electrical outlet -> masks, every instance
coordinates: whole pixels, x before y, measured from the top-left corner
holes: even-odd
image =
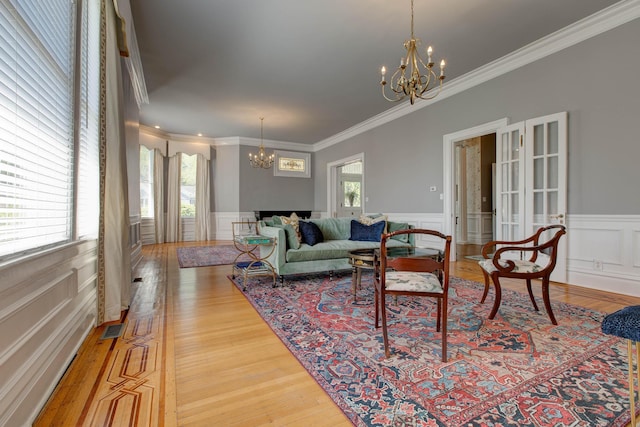
[[[600,271],[604,270],[603,269],[603,264],[602,260],[598,260],[594,259],[593,262],[593,270]]]

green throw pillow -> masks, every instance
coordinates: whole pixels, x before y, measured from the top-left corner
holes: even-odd
[[[406,229],[410,228],[408,223],[400,223],[396,222],[388,221],[387,226],[387,232],[389,233],[400,230]],[[393,236],[392,239],[400,241],[404,243],[408,243],[409,241],[409,235],[407,234],[402,234],[404,235]]]
[[[290,224],[282,225],[284,224],[274,224],[274,227],[276,227],[284,229],[287,242],[286,243],[288,249],[300,249],[300,242],[298,239],[297,234],[293,226]]]

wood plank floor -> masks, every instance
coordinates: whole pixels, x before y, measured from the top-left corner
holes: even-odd
[[[351,424],[339,409],[263,321],[244,297],[229,281],[230,266],[222,266],[180,269],[176,257],[176,247],[204,245],[200,242],[144,246],[143,259],[134,276],[142,278],[142,282],[134,283],[135,295],[130,309],[124,318],[125,333],[119,339],[99,340],[105,326],[96,328],[81,347],[77,356],[36,421],[34,426],[176,426],[347,426]],[[551,299],[610,313],[627,305],[640,305],[640,299],[567,285],[554,283],[551,287]],[[452,264],[452,275],[482,282],[483,277],[475,261],[465,259],[463,255],[480,253],[477,246],[458,247],[459,261]],[[504,287],[524,291],[523,283],[506,281]],[[206,244],[230,244],[221,240]],[[563,314],[555,313],[560,322]]]

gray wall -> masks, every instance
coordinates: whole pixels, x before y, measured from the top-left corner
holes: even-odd
[[[214,147],[211,151],[211,163],[213,182],[211,189],[210,200],[212,212],[237,212],[239,209],[239,184],[238,157],[239,148],[237,145],[227,146],[222,145]]]
[[[274,176],[274,170],[253,168],[249,163],[248,158],[249,153],[258,151],[256,147],[240,146],[240,155],[239,192],[240,202],[239,211],[243,212],[259,210],[314,210],[314,167],[311,171],[312,178],[285,177]],[[266,150],[270,153],[271,149]]]
[[[640,117],[640,86],[637,75],[640,65],[637,43],[640,38],[640,20],[636,20],[473,88],[316,153],[314,162],[315,180],[314,210],[326,211],[326,164],[365,151],[365,188],[369,202],[366,206],[367,212],[443,213],[443,203],[439,198],[443,183],[443,135],[455,132],[508,116],[511,123],[562,111],[569,111],[568,214],[639,214],[640,201],[636,191],[626,190],[640,181],[640,145],[637,128]],[[428,192],[428,186],[437,185],[438,192]]]

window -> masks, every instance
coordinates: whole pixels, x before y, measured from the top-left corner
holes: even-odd
[[[53,0],[41,1],[12,0],[0,2],[0,259],[67,242],[74,238],[74,232],[78,235],[94,235],[97,230],[97,168],[98,126],[96,59],[99,52],[97,42],[99,13],[96,0],[88,0],[81,17],[85,20],[78,42],[84,55],[76,61],[74,57],[76,8],[71,0]],[[76,66],[80,73],[82,83],[78,86],[78,97],[84,100],[85,104],[74,104],[74,84]],[[77,148],[74,136],[74,115],[75,107],[85,127],[77,129],[79,144]],[[74,221],[74,193],[77,189],[78,201],[76,218],[87,220]],[[77,172],[79,178],[77,188],[73,182]],[[80,162],[87,166],[76,169]],[[77,151],[79,160],[74,158]]]
[[[154,151],[146,148],[147,147],[140,145],[140,200],[141,216],[145,218],[154,218]]]
[[[100,0],[85,0],[82,5],[82,10],[81,56],[76,67],[81,74],[79,88],[77,88],[78,98],[79,121],[77,125],[77,131],[79,148],[77,194],[77,236],[83,238],[97,238],[99,226],[99,210],[100,206],[99,193],[99,154],[100,122],[99,112],[100,108],[100,72],[99,68],[100,56]]]
[[[181,217],[186,217],[191,218],[195,217],[196,185],[196,175],[197,155],[188,155],[183,153],[181,157],[182,158],[181,169],[181,184],[180,188],[181,198]]]

